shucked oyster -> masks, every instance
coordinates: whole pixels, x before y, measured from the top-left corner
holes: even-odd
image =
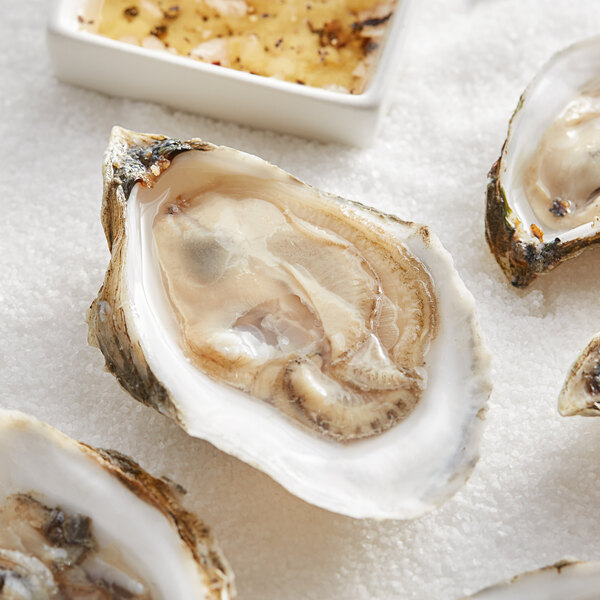
[[[167,171],[153,189],[138,192],[142,219],[151,219],[154,247],[165,288],[181,328],[183,346],[189,359],[206,374],[273,404],[283,412],[326,435],[345,441],[381,433],[411,413],[421,398],[426,375],[423,371],[426,352],[437,330],[437,305],[431,278],[424,266],[392,237],[344,213],[342,204],[325,202],[309,188],[292,181],[280,181],[268,187],[247,168],[234,173],[227,161],[232,151],[216,149],[198,157],[192,153],[178,159],[181,164],[193,163],[193,172],[182,179],[175,169]]]
[[[353,516],[412,517],[440,502],[464,482],[476,460],[480,425],[476,417],[489,394],[487,355],[481,348],[473,314],[473,301],[458,278],[448,256],[427,228],[404,222],[371,209],[318,192],[258,158],[196,140],[184,142],[114,129],[106,159],[103,219],[112,258],[104,285],[89,312],[90,341],[101,348],[109,368],[134,397],[175,418],[186,430],[264,470],[296,494],[316,504]]]
[[[526,89],[511,120],[507,138],[500,158],[491,169],[487,196],[486,235],[491,249],[506,275],[515,286],[525,287],[540,273],[553,268],[565,259],[574,257],[586,247],[600,240],[600,38],[594,38],[570,47],[553,57]]]
[[[600,334],[597,334],[590,342],[572,365],[563,385],[558,402],[559,413],[563,416],[600,416]]]
[[[600,563],[590,563],[565,560],[551,566],[535,571],[522,574],[509,581],[487,588],[470,597],[473,600],[597,600],[600,587]]]
[[[48,600],[77,599],[114,600],[205,599],[226,600],[234,596],[232,575],[226,562],[203,524],[183,509],[167,483],[152,477],[127,457],[113,451],[97,450],[77,442],[51,428],[20,413],[0,411],[0,597],[7,600]]]

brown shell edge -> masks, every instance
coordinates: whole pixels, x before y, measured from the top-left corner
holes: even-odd
[[[105,156],[103,168],[103,182],[102,222],[111,256],[104,282],[87,315],[88,330],[88,343],[99,348],[104,356],[107,370],[115,376],[122,387],[140,402],[183,424],[177,408],[167,390],[155,376],[147,363],[131,318],[131,309],[127,287],[124,277],[124,260],[127,248],[127,239],[125,231],[125,220],[129,195],[135,184],[139,182],[142,186],[152,187],[158,176],[169,167],[172,159],[178,154],[191,150],[212,150],[213,146],[199,140],[182,142],[157,135],[136,133],[114,126]]]
[[[488,179],[485,222],[486,240],[500,267],[513,286],[524,289],[540,274],[553,269],[565,260],[576,257],[588,246],[600,241],[600,231],[592,237],[572,240],[564,243],[557,237],[549,242],[534,242],[523,239],[523,232],[518,230],[510,219],[511,207],[501,183],[500,173],[506,149],[507,137],[500,157],[494,164],[489,172]],[[508,136],[510,137],[513,120],[525,101],[522,97],[509,125]]]
[[[193,514],[183,508],[170,484],[149,474],[134,461],[120,452],[92,447],[79,442],[83,449],[93,454],[94,459],[139,498],[157,509],[175,526],[182,541],[188,549],[203,575],[204,581],[211,598],[222,600],[235,597],[234,576],[228,563],[212,536],[208,527]]]

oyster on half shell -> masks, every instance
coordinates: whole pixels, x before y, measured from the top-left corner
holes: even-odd
[[[261,469],[308,502],[356,517],[414,517],[439,503],[464,483],[476,460],[482,410],[489,394],[488,357],[481,345],[472,300],[455,271],[450,258],[426,227],[407,223],[364,206],[320,193],[259,158],[197,140],[181,141],[114,128],[104,166],[103,222],[112,258],[103,287],[89,311],[90,341],[102,350],[108,368],[134,397],[175,419],[189,432]]]
[[[581,562],[570,559],[566,559],[555,564],[536,571],[528,572],[517,576],[510,580],[485,589],[464,600],[589,600],[597,600],[600,588],[600,563],[586,562]]]
[[[572,365],[567,375],[558,399],[558,408],[561,416],[600,416],[600,334],[597,334],[589,343]]]
[[[205,525],[181,506],[173,484],[152,477],[134,462],[118,452],[91,448],[22,413],[0,410],[0,597],[12,600],[90,599],[127,600],[227,600],[234,597],[233,574]]]
[[[510,122],[508,134],[501,156],[491,169],[487,194],[486,235],[490,248],[508,279],[517,287],[525,287],[538,275],[577,255],[588,246],[600,240],[600,36],[572,46],[554,56],[527,87]]]

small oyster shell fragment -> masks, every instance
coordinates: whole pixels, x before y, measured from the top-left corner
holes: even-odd
[[[151,476],[134,462],[118,452],[91,448],[22,413],[0,410],[0,596],[17,600],[48,600],[52,598],[79,598],[155,600],[187,599],[226,600],[234,597],[233,575],[205,525],[182,507],[170,485]]]
[[[524,92],[509,125],[508,135],[500,157],[490,170],[487,194],[486,235],[490,248],[508,279],[517,287],[525,287],[538,275],[577,255],[585,248],[600,241],[600,36],[572,46],[554,56],[537,75]]]
[[[597,600],[600,587],[600,563],[586,562],[579,562],[571,559],[567,559],[537,571],[528,572],[515,577],[511,580],[485,589],[468,598],[475,600]]]
[[[313,504],[354,517],[409,518],[422,514],[447,498],[465,481],[477,460],[482,410],[489,394],[489,357],[480,342],[473,301],[460,280],[447,253],[426,227],[407,223],[364,206],[320,193],[259,158],[197,140],[181,141],[114,128],[105,160],[103,222],[112,257],[104,284],[89,311],[90,341],[102,350],[108,368],[134,397],[173,418],[188,432],[266,472],[292,492]]]
[[[572,365],[566,378],[558,400],[558,408],[561,416],[600,416],[600,334],[597,334],[589,343]]]

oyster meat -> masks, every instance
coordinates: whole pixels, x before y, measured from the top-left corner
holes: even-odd
[[[2,597],[15,598],[59,598],[86,599],[91,597],[99,599],[117,599],[151,600],[148,585],[133,571],[127,568],[127,561],[114,551],[99,551],[97,542],[92,532],[92,520],[82,514],[70,515],[58,507],[48,507],[31,495],[19,493],[8,497],[0,508],[0,575]]]
[[[485,589],[468,598],[476,600],[597,600],[600,587],[600,563],[583,562],[567,559],[539,570],[525,573],[518,576],[509,581],[501,583]]]
[[[507,139],[500,158],[492,168],[488,187],[486,221],[486,236],[490,247],[502,269],[514,286],[525,287],[539,274],[578,254],[586,247],[600,240],[600,67],[600,37],[571,46],[553,57],[525,91],[511,120]]]
[[[450,494],[466,479],[476,459],[480,424],[479,414],[489,394],[487,353],[481,347],[471,299],[453,268],[449,257],[426,227],[404,222],[361,205],[323,194],[258,158],[198,140],[180,141],[114,128],[106,158],[103,221],[112,256],[104,285],[89,311],[90,341],[102,350],[108,368],[133,396],[177,420],[188,431],[264,470],[296,494],[320,506],[355,516],[413,516],[427,510]]]
[[[285,413],[328,436],[344,441],[381,433],[410,414],[422,396],[425,356],[436,331],[437,307],[431,277],[420,261],[384,233],[380,234],[343,212],[342,205],[325,205],[307,187],[282,182],[266,189],[263,180],[245,172],[234,173],[223,160],[228,151],[216,150],[197,160],[194,154],[179,158],[179,164],[194,162],[193,180],[181,181],[177,170],[167,171],[153,189],[138,193],[143,220],[150,211],[154,244],[164,284],[182,331],[182,343],[192,362],[208,375],[271,403]]]
[[[226,600],[234,597],[233,577],[227,564],[204,524],[183,509],[170,485],[151,476],[125,456],[113,451],[94,449],[71,439],[48,426],[18,412],[0,411],[0,596],[9,600],[91,599],[106,600],[213,599]]]

